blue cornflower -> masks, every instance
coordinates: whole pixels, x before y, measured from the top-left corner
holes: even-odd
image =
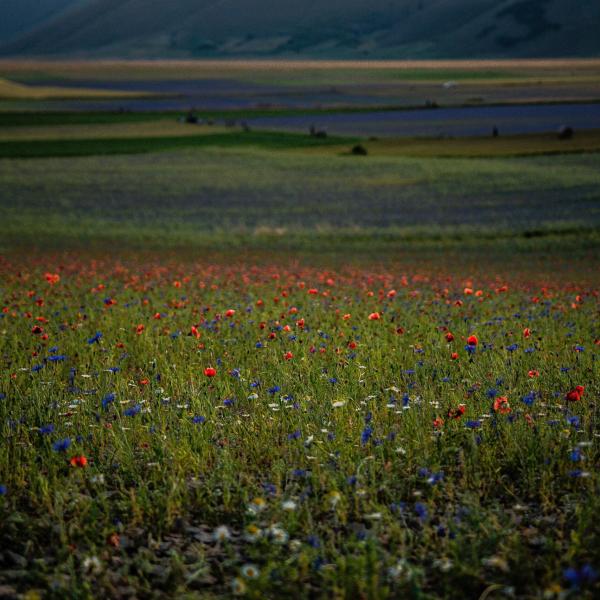
[[[277,493],[277,486],[274,484],[269,482],[265,482],[261,484],[266,494],[270,495],[271,496],[275,496]]]
[[[94,336],[93,336],[87,340],[87,343],[91,345],[95,343],[99,343],[99,341],[102,337],[104,335],[100,332],[96,332]]]
[[[192,417],[192,422],[195,424],[201,424],[205,423],[206,420],[204,416],[196,416]]]
[[[363,429],[361,436],[361,442],[363,446],[367,444],[372,435],[373,431],[371,427],[367,426]]]
[[[54,356],[49,356],[46,360],[50,362],[58,362],[65,361],[67,357],[65,356],[67,355],[52,355]]]
[[[574,427],[579,427],[580,423],[580,417],[575,415],[573,416],[567,417],[567,423]]]
[[[272,395],[273,395],[280,391],[281,389],[281,387],[276,385],[268,389],[268,393]]]
[[[115,393],[108,393],[102,400],[102,406],[105,410],[107,408],[108,404],[113,403],[116,398],[116,397]]]
[[[44,366],[43,364],[40,364],[33,366],[31,370],[33,372],[38,372],[44,368]]]
[[[530,391],[529,393],[522,397],[522,402],[526,404],[527,406],[531,406],[533,403],[536,397],[536,393],[534,391]]]
[[[419,518],[419,519],[423,521],[427,519],[428,515],[428,513],[426,505],[420,502],[416,502],[414,508],[416,514]]]
[[[445,472],[441,471],[437,473],[432,473],[432,475],[428,478],[427,482],[431,485],[434,485],[443,480],[444,476],[444,473]]]
[[[475,429],[481,427],[481,423],[482,424],[480,420],[469,420],[466,422],[466,426],[471,429]]]
[[[124,411],[124,415],[129,417],[133,417],[138,414],[141,410],[141,404],[137,404],[127,409]]]
[[[569,457],[572,462],[579,462],[584,459],[580,449],[579,448],[575,448],[575,449],[571,451]]]
[[[288,435],[288,440],[295,440],[300,438],[301,436],[301,431],[298,429]]]
[[[518,349],[518,344],[514,343],[506,347],[506,350],[510,352],[513,352]]]
[[[564,577],[572,588],[579,588],[587,584],[593,583],[598,578],[598,574],[592,566],[587,564],[578,570],[576,568],[570,567],[564,570],[563,575]]]
[[[0,496],[3,496],[7,494],[7,488],[5,485],[1,484],[0,485]]]
[[[53,433],[55,428],[53,424],[49,424],[42,426],[39,430],[40,434],[44,435],[48,435],[52,433]]]
[[[54,442],[52,446],[53,450],[57,452],[64,452],[70,447],[71,443],[71,442],[70,438],[64,438],[64,439]]]

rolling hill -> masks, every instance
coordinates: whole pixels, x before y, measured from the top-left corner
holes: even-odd
[[[17,37],[50,20],[61,16],[64,10],[81,3],[86,0],[0,0],[0,43],[6,42]]]
[[[230,57],[418,58],[600,56],[600,3],[595,0],[497,0],[273,0],[83,0],[72,8],[0,48],[2,55],[43,56],[153,58]],[[54,4],[67,4],[68,0],[54,0]]]

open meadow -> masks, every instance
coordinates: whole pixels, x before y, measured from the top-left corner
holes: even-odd
[[[388,64],[318,63],[276,65],[235,63],[26,63],[3,61],[0,65],[0,97],[0,149],[0,598],[247,598],[590,599],[600,596],[600,364],[600,130],[591,123],[559,137],[563,114],[553,113],[539,130],[491,136],[494,117],[473,116],[487,133],[461,129],[455,136],[370,134],[382,111],[394,122],[419,108],[428,124],[437,112],[421,105],[436,89],[441,108],[469,110],[471,95],[485,96],[476,108],[550,107],[543,94],[599,116],[600,68],[598,61]],[[310,135],[307,125],[332,116],[368,117],[357,131]],[[334,84],[336,101],[313,99]],[[269,86],[267,106],[255,86]],[[286,119],[302,119],[302,126],[289,128]]]

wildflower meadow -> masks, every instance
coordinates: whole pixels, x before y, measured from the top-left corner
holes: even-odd
[[[331,268],[269,258],[256,263],[237,260],[161,260],[150,254],[133,260],[70,254],[2,258],[0,294],[0,553],[5,566],[0,592],[27,598],[211,598],[241,595],[251,598],[595,598],[600,592],[599,463],[598,290],[593,277],[543,278],[521,266],[498,276],[483,268],[459,272],[372,263]]]

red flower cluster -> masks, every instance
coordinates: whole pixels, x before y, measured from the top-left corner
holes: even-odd
[[[582,399],[584,391],[584,386],[578,385],[573,389],[566,394],[565,399],[570,402],[576,401],[580,401]]]

